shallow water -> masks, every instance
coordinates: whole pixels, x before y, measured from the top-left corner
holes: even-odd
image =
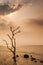
[[[15,53],[19,55],[19,58],[18,56],[17,60],[16,64],[14,62],[12,58],[13,56],[13,54],[5,47],[0,47],[0,65],[14,65],[18,64],[16,65],[37,65],[35,64],[39,65],[37,64],[42,65],[43,65],[43,63],[40,63],[40,60],[43,60],[43,46],[37,46],[39,45],[35,46],[25,46],[17,47],[17,53]],[[37,62],[31,61],[31,56],[30,58],[31,55],[37,59]],[[29,56],[29,58],[28,59],[24,59],[23,56],[24,54],[28,54]]]

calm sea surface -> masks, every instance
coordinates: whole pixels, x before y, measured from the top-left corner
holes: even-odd
[[[43,65],[43,63],[40,63],[40,60],[43,60],[43,45],[30,45],[26,46],[23,46],[17,47],[17,52],[15,53],[19,55],[19,57],[17,59],[17,65],[37,65],[35,64],[39,65],[37,64],[42,65]],[[5,47],[0,46],[0,65],[16,65],[13,61],[12,56],[13,58],[13,54]],[[28,59],[24,59],[23,56],[24,54],[28,54],[29,56],[29,58]],[[37,59],[37,62],[33,61],[31,61],[31,55]]]

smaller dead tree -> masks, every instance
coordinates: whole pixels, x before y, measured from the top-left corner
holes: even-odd
[[[15,63],[16,61],[16,42],[15,35],[19,33],[20,33],[20,29],[19,31],[20,26],[16,27],[18,28],[13,29],[13,27],[10,27],[11,35],[11,37],[8,33],[7,35],[9,38],[11,42],[11,49],[8,45],[8,42],[6,40],[2,40],[5,41],[6,44],[8,49],[13,53],[13,58]]]

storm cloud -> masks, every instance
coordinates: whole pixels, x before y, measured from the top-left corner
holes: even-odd
[[[21,8],[23,8],[21,7],[25,5],[23,4],[28,4],[29,3],[30,5],[31,0],[18,0],[18,3],[16,3],[15,4],[15,0],[12,1],[12,0],[7,1],[9,0],[1,0],[0,3],[0,15],[6,15],[19,10]],[[17,0],[16,1],[17,2]]]
[[[28,26],[29,24],[32,25],[30,24],[34,25],[43,26],[43,19],[28,19],[26,23]]]
[[[19,5],[15,8],[14,9],[15,5],[10,5],[12,6],[7,5],[3,4],[5,5],[0,5],[0,15],[6,15],[19,10],[22,6],[23,5],[17,4]]]
[[[43,5],[43,0],[0,0],[0,15],[6,15],[14,12],[20,10],[21,7],[22,9],[22,5],[23,7],[25,3],[26,7],[28,3],[29,5],[27,6],[31,5],[35,6],[39,6],[41,9]],[[41,10],[43,11],[42,8]],[[18,5],[17,6],[17,4],[18,4]]]

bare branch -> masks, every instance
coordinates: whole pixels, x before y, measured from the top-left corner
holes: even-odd
[[[2,40],[5,41],[6,44],[8,49],[12,52],[13,52],[12,49],[10,49],[6,40]]]
[[[19,25],[17,28],[13,30],[13,32],[18,30],[20,27]]]
[[[14,48],[13,41],[14,34],[12,32],[12,39],[9,34],[6,35],[10,38],[12,46],[11,45],[11,49]]]
[[[12,39],[8,33],[7,35],[11,41],[12,42],[11,45],[12,43],[11,50],[12,48],[13,46],[14,48],[13,43],[13,37],[12,35]]]
[[[12,39],[8,33],[7,36],[8,36],[11,41]]]
[[[15,33],[14,34],[14,35],[20,33],[21,31],[20,30]]]
[[[12,27],[10,27],[10,31],[12,32]]]

